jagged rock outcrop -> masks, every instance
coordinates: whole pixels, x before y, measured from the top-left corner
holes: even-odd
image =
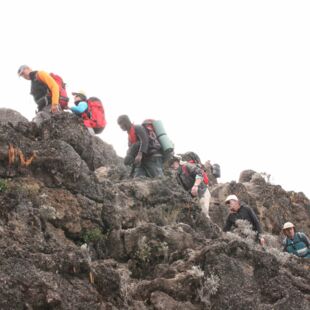
[[[201,213],[197,203],[176,182],[171,172],[167,171],[164,179],[127,179],[128,171],[111,146],[103,142],[100,138],[91,136],[77,117],[64,112],[43,123],[41,127],[27,121],[0,126],[0,309],[261,309],[309,309],[310,297],[310,284],[309,261],[281,253],[277,237],[284,221],[290,220],[309,235],[310,231],[310,202],[302,193],[286,192],[279,186],[269,184],[255,172],[249,174],[239,183],[233,182],[222,184],[212,181],[212,201],[209,220]],[[264,250],[248,237],[242,237],[234,233],[223,234],[221,230],[228,212],[223,202],[227,194],[235,193],[256,211],[267,234],[269,244]],[[12,153],[12,146],[20,151]]]
[[[3,125],[11,123],[13,125],[15,125],[19,123],[20,122],[28,122],[28,120],[18,112],[14,110],[5,108],[0,108],[0,124]]]

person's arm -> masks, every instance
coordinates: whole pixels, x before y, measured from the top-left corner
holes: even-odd
[[[188,166],[187,168],[192,177],[196,179],[195,180],[191,190],[191,194],[194,196],[197,196],[198,194],[198,189],[200,185],[203,181],[203,177],[202,170],[198,167],[194,165],[186,165]]]
[[[135,132],[138,139],[140,143],[140,148],[139,152],[141,152],[147,154],[148,148],[148,143],[149,143],[147,134],[145,130],[142,126],[137,125],[136,127],[135,125]]]
[[[132,144],[130,145],[127,151],[126,155],[124,159],[124,164],[129,166],[133,164],[136,157],[138,153],[140,147],[140,143],[138,142],[134,144]]]
[[[38,71],[37,74],[37,78],[45,84],[46,84],[49,89],[51,93],[51,101],[52,107],[56,107],[58,105],[59,101],[59,87],[55,80],[46,72],[42,71]]]
[[[265,240],[261,235],[262,232],[260,224],[258,219],[254,211],[250,208],[248,208],[249,216],[250,216],[251,222],[255,231],[257,231],[257,239],[262,246],[264,246],[265,242]]]
[[[250,208],[248,208],[248,212],[250,219],[251,222],[255,231],[257,231],[258,235],[259,236],[262,232],[259,221],[256,215],[252,209]]]
[[[70,108],[72,112],[74,112],[76,114],[81,114],[85,112],[86,110],[87,112],[88,106],[87,102],[83,101],[82,101],[80,102],[79,102],[77,106],[74,106]]]
[[[300,232],[299,234],[301,239],[306,245],[309,249],[310,247],[310,241],[309,239],[304,233]]]
[[[196,174],[195,179],[195,181],[191,190],[191,194],[194,196],[197,196],[198,194],[198,189],[200,185],[203,181],[203,179],[200,175]]]
[[[223,229],[224,232],[230,231],[233,224],[231,220],[230,221],[230,216],[228,216],[228,219],[227,217],[226,223]]]

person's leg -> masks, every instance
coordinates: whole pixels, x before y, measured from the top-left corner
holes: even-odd
[[[39,108],[39,112],[37,112],[35,117],[32,120],[32,122],[36,123],[37,127],[38,126],[43,122],[49,119],[50,119],[53,114],[51,111],[51,103],[50,105],[49,100],[47,97],[43,97],[36,103],[42,108]],[[53,113],[61,113],[62,111],[59,105],[57,105],[57,111]]]
[[[38,126],[43,123],[42,122],[47,120],[51,118],[51,105],[47,105],[39,112],[36,115],[32,120],[32,122],[36,123],[37,127]]]
[[[207,218],[210,218],[209,213],[209,208],[211,197],[211,195],[209,189],[207,188],[203,196],[200,198],[199,203],[203,213],[205,214]]]
[[[94,136],[95,134],[95,132],[93,128],[87,127],[85,128],[87,128],[89,133]]]
[[[145,169],[144,170],[143,166],[139,166],[141,167],[136,167],[133,169],[132,176],[134,178],[140,177],[147,176]]]
[[[146,171],[148,176],[153,178],[158,177],[162,177],[163,175],[163,162],[162,157],[151,157],[143,162],[143,165]]]

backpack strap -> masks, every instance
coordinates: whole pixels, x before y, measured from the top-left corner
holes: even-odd
[[[302,234],[304,233],[298,232],[295,234],[298,236],[299,240],[299,242],[304,242],[307,247],[307,242],[306,238],[303,237],[306,235]]]
[[[285,239],[283,243],[284,245],[283,251],[286,252],[287,251],[288,243],[288,239],[286,236]]]
[[[186,164],[182,164],[181,166],[182,170],[183,173],[188,176],[189,174],[188,168],[187,168]]]
[[[293,240],[291,244],[289,244],[289,240],[286,236],[285,242],[284,251],[286,251],[288,247],[288,246],[292,246],[295,250],[297,250],[295,246],[295,244],[300,243],[298,242],[303,242],[303,239],[301,234],[299,233],[301,232],[297,232],[296,235],[298,239],[298,241],[296,242],[294,242],[295,237]]]

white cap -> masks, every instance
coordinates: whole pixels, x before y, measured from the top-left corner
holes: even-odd
[[[294,228],[295,227],[293,223],[289,222],[286,222],[283,226],[282,230],[283,229],[284,230],[290,228]]]
[[[225,205],[226,204],[230,202],[230,200],[234,200],[239,201],[238,197],[235,195],[231,195],[227,196],[227,197],[225,201]]]

